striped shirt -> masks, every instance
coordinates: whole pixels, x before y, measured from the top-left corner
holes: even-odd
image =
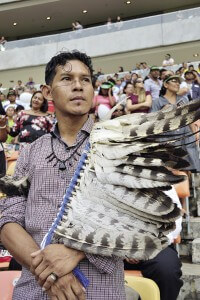
[[[27,199],[19,196],[5,199],[0,202],[1,217],[0,222],[0,227],[9,222],[14,222],[20,224],[32,237],[39,246],[43,238],[51,226],[56,216],[61,204],[64,193],[69,184],[74,173],[82,152],[89,138],[89,135],[93,125],[93,120],[89,118],[77,135],[76,143],[72,146],[68,147],[66,143],[61,140],[57,127],[55,127],[54,133],[46,134],[34,142],[23,149],[17,162],[15,176],[21,177],[27,174],[31,184]],[[124,268],[122,259],[115,257],[105,257],[86,253],[86,259],[82,260],[78,266],[91,283],[87,289],[87,294],[86,298],[89,300],[125,300],[124,279]],[[38,284],[29,270],[23,267],[21,276],[14,290],[13,300],[46,300],[48,297]],[[53,149],[57,157],[61,160],[66,160],[66,170],[59,170],[59,163],[56,164],[56,158],[51,161],[47,158],[52,152],[52,147],[51,142],[53,139]],[[83,139],[84,141],[70,159],[70,157],[76,147]]]

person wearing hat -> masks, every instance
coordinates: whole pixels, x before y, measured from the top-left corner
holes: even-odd
[[[146,91],[146,92],[150,92],[152,97],[152,100],[159,98],[159,93],[162,85],[162,81],[159,78],[160,74],[160,70],[159,67],[155,66],[152,66],[150,69],[149,79],[145,80],[144,87]]]
[[[9,101],[4,105],[4,109],[10,104],[12,104],[15,108],[16,109],[18,105],[17,101],[16,100],[16,96],[17,96],[15,91],[14,90],[10,90],[7,95],[7,99]]]
[[[115,97],[113,96],[112,87],[114,86],[113,82],[107,81],[108,82],[103,82],[101,86],[100,87],[98,95],[95,96],[93,100],[93,106],[95,109],[95,114],[99,119],[103,119],[112,107],[115,105],[116,101]]]
[[[199,83],[195,84],[195,79],[196,77],[193,71],[188,71],[190,70],[186,71],[184,75],[185,81],[182,82],[180,87],[181,89],[185,89],[185,96],[190,100],[195,99],[196,95],[196,90],[200,89],[199,88]]]
[[[178,94],[180,86],[182,79],[176,75],[167,76],[164,81],[160,93],[160,97],[154,101],[153,100],[151,112],[155,112],[160,110],[167,106],[171,105],[178,106],[183,105],[188,103],[190,101],[186,97],[180,96]],[[192,123],[190,126],[183,127],[174,132],[174,136],[179,135],[186,136],[186,137],[177,142],[187,153],[186,159],[187,159],[190,165],[186,169],[193,172],[200,172],[200,161],[197,148],[195,141],[195,136],[187,136],[191,134],[191,131],[196,132],[194,127]]]

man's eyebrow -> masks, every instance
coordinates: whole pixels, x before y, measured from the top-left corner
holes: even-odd
[[[60,73],[60,76],[66,76],[64,75],[73,76],[74,75],[73,72],[69,72],[63,71],[64,72]],[[90,77],[91,79],[91,75],[87,73],[79,73],[80,76]]]

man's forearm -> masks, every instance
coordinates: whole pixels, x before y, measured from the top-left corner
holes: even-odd
[[[3,244],[7,249],[20,264],[27,267],[29,270],[31,263],[31,253],[38,250],[40,248],[39,247],[29,234],[18,224],[16,223],[8,223],[3,226],[3,227],[1,231],[1,240]]]

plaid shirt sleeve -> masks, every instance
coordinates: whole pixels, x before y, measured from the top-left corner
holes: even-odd
[[[13,196],[15,197],[11,197],[3,198],[0,202],[0,230],[7,223],[16,223],[22,226],[23,227],[25,227],[25,218],[26,198],[23,196]],[[14,177],[22,178],[24,176],[28,174],[28,164],[29,150],[29,146],[27,145],[21,152],[17,162]]]
[[[88,253],[85,253],[86,258],[90,261],[89,262],[93,264],[99,271],[101,273],[113,274],[114,271],[117,265],[119,258],[114,256],[113,257],[109,257],[97,255],[93,255]]]

